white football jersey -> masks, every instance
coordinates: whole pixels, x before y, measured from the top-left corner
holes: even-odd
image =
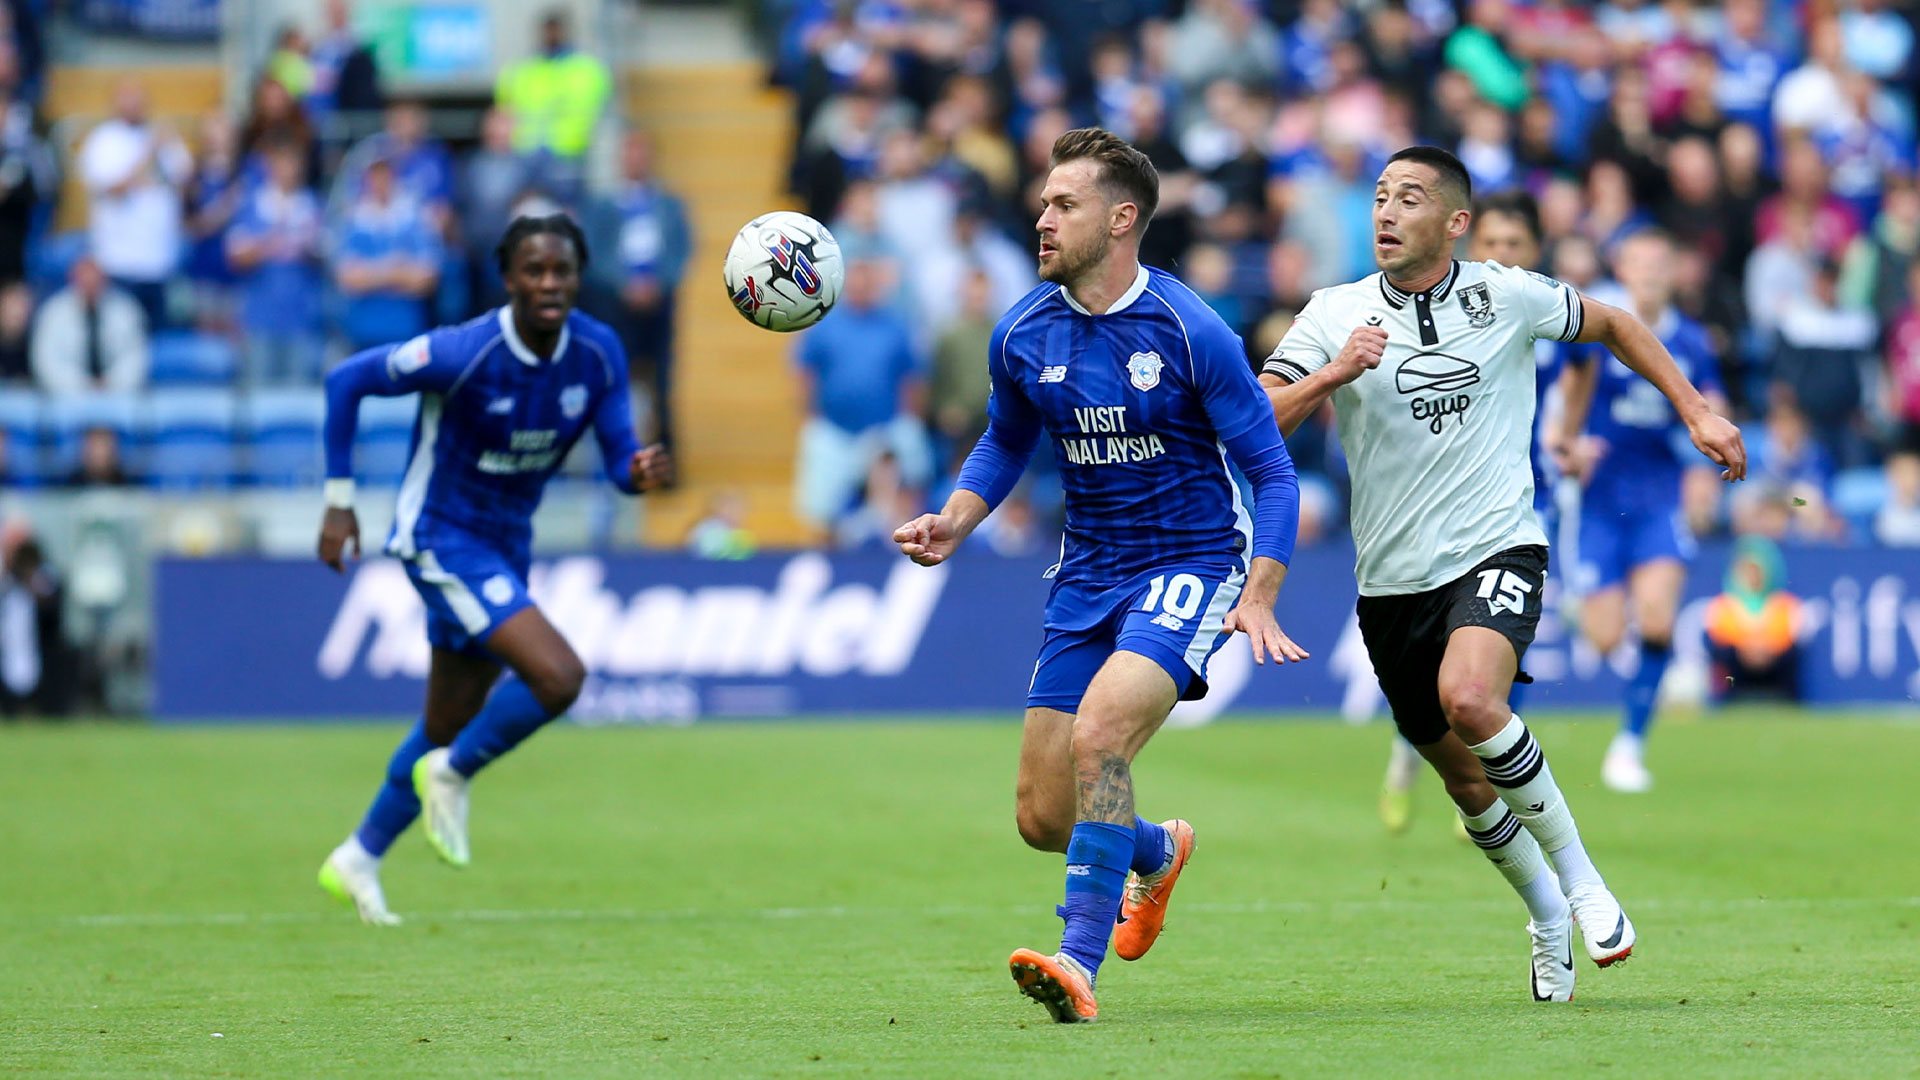
[[[1348,460],[1353,490],[1351,525],[1357,549],[1356,574],[1361,595],[1396,595],[1427,591],[1457,579],[1490,555],[1515,546],[1548,544],[1534,513],[1530,447],[1536,406],[1534,344],[1537,339],[1573,341],[1583,327],[1579,292],[1550,277],[1493,263],[1455,261],[1446,279],[1426,292],[1408,295],[1379,274],[1316,292],[1262,369],[1289,382],[1303,379],[1338,354],[1355,328],[1372,324],[1388,331],[1382,363],[1333,393],[1339,437]]]

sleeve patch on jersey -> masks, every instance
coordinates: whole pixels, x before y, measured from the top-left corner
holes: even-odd
[[[1523,271],[1529,276],[1553,288],[1568,288],[1565,284],[1559,280],[1548,275],[1532,270]]]
[[[1562,286],[1566,290],[1568,310],[1567,331],[1561,340],[1568,343],[1575,342],[1583,329],[1584,321],[1584,304],[1578,292],[1568,287]]]
[[[1293,382],[1304,380],[1308,374],[1305,368],[1295,362],[1285,359],[1277,353],[1265,362],[1262,372]]]
[[[397,379],[402,376],[415,373],[427,366],[431,358],[430,344],[427,335],[420,335],[394,348],[388,355],[388,370],[390,377]]]

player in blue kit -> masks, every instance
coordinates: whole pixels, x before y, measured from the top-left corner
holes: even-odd
[[[1687,564],[1696,548],[1681,511],[1682,472],[1691,467],[1710,467],[1709,461],[1686,443],[1685,430],[1665,396],[1602,349],[1594,349],[1599,384],[1577,456],[1588,473],[1581,505],[1575,582],[1584,594],[1583,633],[1602,654],[1611,653],[1623,640],[1629,621],[1639,630],[1638,664],[1626,687],[1622,726],[1605,756],[1601,779],[1613,790],[1638,793],[1651,788],[1652,778],[1643,761],[1644,742],[1653,717],[1658,689],[1671,657],[1673,629]],[[1726,411],[1715,352],[1705,329],[1672,308],[1674,247],[1665,233],[1647,229],[1624,238],[1615,253],[1615,275],[1625,295],[1622,302],[1659,337],[1681,370],[1722,414]]]
[[[587,256],[585,237],[569,217],[520,217],[510,226],[496,251],[510,304],[467,323],[355,354],[327,376],[326,509],[319,542],[319,558],[337,571],[361,543],[353,505],[351,455],[359,402],[366,396],[420,395],[411,453],[385,550],[402,561],[426,606],[432,655],[424,713],[389,761],[386,778],[359,828],[327,857],[319,883],[373,925],[395,924],[379,883],[379,864],[392,842],[424,810],[428,840],[445,861],[467,865],[467,783],[476,772],[569,708],[583,686],[585,666],[526,593],[532,517],[545,485],[581,435],[592,428],[612,483],[633,495],[660,485],[670,474],[664,450],[639,447],[628,401],[627,360],[613,329],[573,310]],[[503,666],[514,673],[495,688]]]
[[[1571,430],[1576,437],[1593,399],[1596,368],[1584,347],[1576,352],[1547,339],[1534,342],[1536,436],[1530,454],[1534,485],[1533,508],[1546,535],[1558,544],[1562,479],[1572,480],[1563,471],[1573,460],[1573,442],[1561,432]],[[1526,270],[1538,270],[1542,252],[1542,232],[1537,201],[1523,190],[1485,196],[1475,201],[1468,247],[1470,261],[1488,261]],[[1382,821],[1390,832],[1404,832],[1412,820],[1411,791],[1423,769],[1419,751],[1396,733],[1382,785],[1379,806]],[[1509,691],[1509,705],[1516,714],[1522,710],[1527,683],[1516,680]],[[1453,819],[1461,837],[1466,838],[1465,826],[1457,816]]]
[[[1294,469],[1238,336],[1175,277],[1139,265],[1138,248],[1158,201],[1158,177],[1146,156],[1108,132],[1092,128],[1067,132],[1054,143],[1038,221],[1040,286],[1004,315],[991,338],[989,426],[961,470],[956,490],[941,513],[920,516],[894,533],[904,553],[923,566],[944,562],[1014,486],[1043,432],[1053,444],[1065,491],[1066,530],[1046,609],[1042,644],[1029,689],[1016,795],[1017,828],[1030,847],[1066,854],[1065,928],[1057,954],[1020,949],[1008,961],[1017,986],[1062,1023],[1096,1019],[1094,983],[1111,938],[1124,960],[1143,956],[1159,934],[1174,883],[1194,851],[1194,830],[1178,819],[1156,825],[1136,816],[1130,763],[1179,700],[1203,697],[1207,661],[1235,629],[1248,633],[1257,663],[1306,657],[1280,630],[1272,610],[1292,552],[1299,510]],[[1254,491],[1251,517],[1242,502],[1228,463],[1240,467]]]

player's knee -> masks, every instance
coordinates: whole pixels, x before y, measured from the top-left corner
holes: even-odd
[[[1510,715],[1504,695],[1496,692],[1491,680],[1482,676],[1443,674],[1438,688],[1441,705],[1451,727],[1470,742],[1481,741],[1495,733],[1506,724]]]
[[[584,666],[577,656],[570,652],[563,658],[557,659],[536,672],[529,673],[526,677],[529,689],[544,708],[551,714],[558,715],[570,707],[578,697],[584,685],[586,674]]]
[[[1040,851],[1065,852],[1071,833],[1072,823],[1060,821],[1032,806],[1023,804],[1016,808],[1016,824],[1023,841],[1030,847]]]
[[[1642,617],[1640,624],[1641,641],[1646,645],[1658,649],[1671,649],[1674,627],[1674,617],[1672,613],[1664,612],[1654,612]]]

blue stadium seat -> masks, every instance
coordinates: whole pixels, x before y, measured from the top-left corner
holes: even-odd
[[[0,432],[4,433],[6,448],[0,479],[10,486],[25,486],[43,482],[46,478],[43,472],[43,430],[41,420],[42,404],[40,396],[31,389],[0,389]]]
[[[354,456],[354,470],[357,476],[373,483],[398,483],[407,468],[413,426],[418,410],[418,396],[391,398],[368,397],[362,401],[359,413],[358,434]]]
[[[42,413],[45,437],[42,465],[48,477],[66,477],[78,467],[81,443],[88,429],[105,426],[117,434],[121,443],[123,466],[130,475],[140,475],[143,471],[139,418],[139,399],[134,395],[122,393],[90,393],[79,395],[51,397],[46,400]]]
[[[1884,471],[1877,467],[1864,467],[1841,471],[1834,478],[1831,485],[1831,502],[1834,512],[1846,520],[1858,531],[1865,535],[1871,535],[1871,522],[1890,494]]]
[[[145,416],[147,433],[146,474],[152,483],[165,487],[190,488],[221,486],[231,483],[237,473],[238,408],[232,392],[209,389],[174,389],[154,392],[148,400]]]
[[[317,389],[276,389],[253,392],[248,401],[247,415],[250,438],[249,477],[258,484],[281,486],[317,486],[324,472],[321,437],[325,411],[324,393]]]
[[[226,386],[232,384],[238,368],[238,354],[232,343],[218,336],[189,330],[161,332],[152,337],[150,380],[154,386],[188,385]]]

